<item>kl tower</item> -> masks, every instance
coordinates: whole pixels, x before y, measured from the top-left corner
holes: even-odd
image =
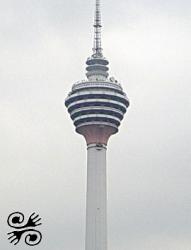
[[[116,134],[126,111],[129,105],[129,101],[121,86],[113,77],[109,78],[108,69],[109,62],[103,55],[101,41],[101,23],[100,0],[96,0],[94,27],[94,44],[92,56],[87,59],[86,64],[87,64],[86,71],[87,80],[79,82],[73,85],[71,91],[65,101],[65,104],[76,128],[76,132],[84,136],[87,144],[87,186],[86,209],[86,239],[85,250],[107,250],[107,196],[106,173],[106,153],[108,140],[111,135]]]

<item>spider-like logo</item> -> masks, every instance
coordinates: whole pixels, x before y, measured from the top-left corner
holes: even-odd
[[[12,244],[17,245],[20,241],[23,235],[24,235],[25,239],[25,243],[30,246],[34,246],[39,244],[40,243],[42,239],[42,235],[41,232],[35,229],[34,228],[41,225],[40,221],[41,219],[38,214],[32,213],[29,218],[27,222],[28,223],[24,223],[24,214],[19,212],[15,212],[11,214],[10,214],[7,220],[7,222],[10,227],[15,229],[15,230],[8,233],[8,239]]]

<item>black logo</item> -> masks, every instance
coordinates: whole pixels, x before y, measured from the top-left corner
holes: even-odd
[[[40,231],[33,229],[36,227],[41,225],[40,221],[41,219],[38,214],[32,213],[29,218],[27,222],[28,223],[24,223],[24,216],[22,213],[18,212],[13,212],[15,213],[10,214],[7,220],[8,225],[12,228],[17,229],[13,231],[8,233],[9,238],[8,239],[9,241],[15,245],[17,245],[20,241],[23,234],[25,238],[25,243],[30,246],[34,246],[39,244],[40,243],[42,239],[42,235]]]

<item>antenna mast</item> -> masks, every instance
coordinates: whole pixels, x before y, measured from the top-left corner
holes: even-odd
[[[102,52],[101,41],[101,27],[102,29],[101,20],[101,13],[100,4],[100,0],[96,0],[96,8],[95,12],[94,29],[94,47],[93,49],[94,55],[99,56],[103,57],[102,56]]]

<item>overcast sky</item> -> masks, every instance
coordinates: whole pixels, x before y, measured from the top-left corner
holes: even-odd
[[[191,4],[190,0],[104,0],[102,6],[104,28],[103,39],[104,55],[110,60],[110,75],[115,77],[120,81],[130,100],[131,105],[120,128],[120,132],[111,138],[108,147],[107,163],[108,179],[108,250],[191,250],[191,92],[191,17],[190,12]],[[71,0],[0,0],[0,174],[0,248],[4,250],[14,249],[7,240],[6,233],[10,230],[6,223],[7,216],[13,211],[23,211],[27,216],[34,211],[40,213],[43,219],[41,230],[43,234],[43,242],[36,248],[40,250],[84,250],[85,236],[86,155],[86,147],[84,139],[74,131],[74,127],[64,106],[64,101],[74,82],[85,79],[85,60],[91,54],[93,31],[94,0],[89,1]],[[15,249],[28,249],[22,241]]]

